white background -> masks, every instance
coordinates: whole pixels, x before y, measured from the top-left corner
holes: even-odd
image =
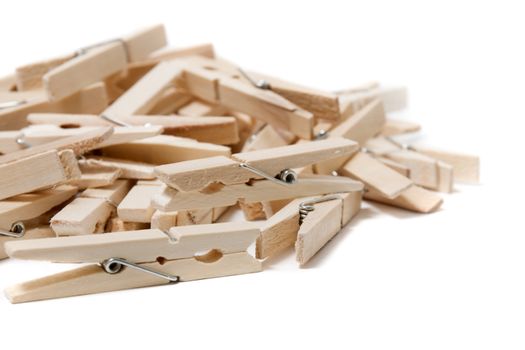
[[[84,45],[130,32],[138,27],[161,22],[166,24],[172,46],[214,42],[217,53],[245,67],[328,90],[340,89],[373,80],[409,86],[411,107],[400,115],[424,124],[423,139],[434,146],[479,154],[482,158],[482,186],[459,186],[453,195],[447,195],[441,211],[431,215],[417,215],[376,205],[367,206],[348,228],[338,235],[304,270],[296,267],[291,250],[286,256],[266,263],[262,273],[168,286],[16,305],[0,298],[0,343],[2,349],[47,346],[55,349],[140,348],[231,348],[254,349],[272,348],[375,349],[523,349],[525,345],[525,245],[523,215],[523,101],[525,20],[518,1],[424,2],[371,1],[360,3],[345,1],[291,2],[169,1],[6,1],[2,2],[0,73],[7,74],[20,64],[65,53]],[[67,267],[46,263],[4,261],[0,263],[0,288]]]

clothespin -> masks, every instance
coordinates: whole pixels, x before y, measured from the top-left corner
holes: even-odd
[[[418,185],[428,189],[444,192],[451,192],[453,189],[453,167],[447,163],[419,152],[411,146],[398,143],[394,139],[390,138],[379,137],[371,140],[366,144],[366,150],[371,154],[378,156],[384,157],[405,166],[409,169],[410,178]]]
[[[36,232],[30,228],[30,221],[43,215],[54,207],[60,205],[74,196],[77,192],[77,188],[69,185],[62,185],[54,188],[27,194],[23,194],[4,200],[0,200],[0,259],[6,258],[4,247],[5,242],[11,240],[17,240],[35,238],[42,236],[42,230],[36,230]],[[45,220],[46,224],[49,219]]]
[[[8,131],[0,131],[0,151],[4,154],[10,153],[14,151],[47,143],[63,138],[82,134],[100,128],[95,126],[75,127],[71,124],[64,128],[53,125],[32,125],[22,129],[18,132]],[[103,142],[102,142],[92,149],[104,148],[116,144],[125,143],[158,135],[164,130],[161,126],[151,125],[146,126],[115,127],[113,133]]]
[[[31,64],[17,69],[17,83],[21,89],[35,87],[35,81],[42,80],[45,89],[50,100],[58,100],[71,95],[85,87],[126,69],[128,63],[143,60],[152,52],[166,45],[166,35],[163,25],[157,25],[124,37],[100,43],[83,48],[72,54],[48,61]]]
[[[376,83],[370,83],[360,87],[336,92],[340,99],[340,102],[346,112],[341,113],[353,114],[374,99],[380,99],[384,106],[385,112],[392,112],[404,109],[407,106],[408,94],[406,87],[399,86],[387,87],[383,87]]]
[[[94,235],[8,242],[5,248],[10,257],[33,260],[43,260],[66,263],[88,263],[89,265],[69,271],[45,277],[10,287],[5,292],[10,301],[14,303],[81,295],[210,278],[257,272],[261,270],[261,263],[245,251],[261,232],[251,223],[224,223],[218,224],[173,227],[167,233],[157,229],[109,233],[101,235]]]
[[[319,139],[330,139],[336,137],[343,137],[357,142],[360,146],[364,146],[367,140],[379,134],[382,130],[386,120],[385,113],[381,100],[373,99],[350,118],[343,121],[329,130],[320,130],[316,137]],[[346,157],[340,157],[321,162],[315,165],[316,172],[320,174],[330,174],[334,171],[336,171],[348,160],[350,155]]]
[[[119,119],[127,125],[139,127],[151,127],[153,126],[162,127],[162,134],[190,138],[202,142],[207,142],[222,145],[230,145],[239,142],[239,134],[237,124],[237,119],[231,116],[197,117],[174,116],[140,115],[132,115],[134,116],[123,117]],[[67,129],[88,126],[115,125],[115,124],[94,115],[79,115],[63,114],[35,113],[28,115],[27,120],[32,124],[51,124]]]
[[[361,190],[345,193],[337,193],[319,197],[299,198],[290,202],[267,220],[261,223],[261,234],[256,242],[256,258],[263,259],[275,255],[291,246],[295,245],[296,259],[300,265],[304,265],[359,212],[361,205]]]
[[[304,139],[311,139],[314,120],[313,114],[291,102],[285,98],[271,90],[254,86],[239,67],[223,60],[214,60],[201,57],[193,57],[178,61],[184,72],[181,82],[182,87],[198,98],[213,104],[220,104],[231,110],[241,112],[263,121],[271,124],[277,128],[287,130]]]
[[[34,94],[33,97],[19,97],[18,93],[10,99],[0,103],[0,130],[17,130],[28,125],[26,118],[27,114],[39,112],[46,113],[99,113],[105,109],[108,104],[108,100],[104,83],[100,82],[91,85],[66,98],[59,101],[48,101],[46,96],[41,93]],[[26,96],[30,92],[21,94]]]
[[[360,190],[362,185],[346,178],[315,176],[298,179],[296,173],[290,170],[318,162],[322,159],[328,159],[353,153],[358,148],[354,141],[338,138],[312,143],[304,143],[264,150],[236,154],[231,157],[217,157],[160,166],[155,169],[158,178],[169,186],[159,195],[153,201],[156,208],[166,211],[218,207],[236,204],[240,198],[246,203],[308,196],[329,193]]]

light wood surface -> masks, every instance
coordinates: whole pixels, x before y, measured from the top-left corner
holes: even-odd
[[[364,194],[364,198],[366,199],[412,211],[422,213],[429,213],[437,210],[441,206],[443,199],[437,194],[416,185],[413,185],[398,196],[396,198],[392,199],[387,198],[378,193],[373,190],[370,190]]]
[[[367,188],[371,188],[389,198],[394,198],[413,184],[413,181],[391,169],[379,161],[367,154],[362,152],[358,152],[340,169],[340,173],[345,176],[351,177],[364,183]]]
[[[251,179],[261,178],[260,176],[248,170],[239,167],[239,163],[243,162],[259,170],[271,175],[277,175],[281,170],[301,167],[327,159],[347,154],[351,154],[357,150],[357,146],[354,142],[340,138],[311,143],[305,143],[249,152],[245,152],[232,155],[232,159],[225,157],[208,158],[204,160],[183,162],[156,167],[155,172],[158,178],[170,186],[185,191],[189,191],[203,188],[210,184],[217,182],[226,185],[245,183]]]
[[[180,192],[168,187],[160,194],[154,197],[153,204],[155,208],[165,211],[173,211],[187,209],[194,209],[218,207],[236,204],[239,199],[243,199],[247,203],[300,197],[350,191],[360,191],[364,188],[361,183],[343,177],[319,176],[308,178],[304,178],[292,185],[283,185],[277,184],[268,180],[256,180],[249,184],[244,183],[226,186],[219,186],[209,191],[202,191]]]
[[[119,217],[125,221],[132,222],[140,222],[149,223],[154,212],[154,209],[151,202],[154,196],[162,191],[162,187],[158,186],[140,185],[135,185],[127,194],[126,196],[118,206],[117,211]]]
[[[70,180],[80,178],[80,171],[74,155],[72,151],[66,150],[59,152],[53,150],[27,157],[8,163],[0,164],[0,199],[4,199],[10,197],[48,187],[58,184],[64,183]]]
[[[49,100],[53,101],[61,99],[71,95],[85,87],[91,84],[99,81],[113,74],[126,68],[127,61],[125,48],[121,42],[116,42],[91,49],[84,54],[78,56],[47,72],[43,77],[43,84],[48,96]]]

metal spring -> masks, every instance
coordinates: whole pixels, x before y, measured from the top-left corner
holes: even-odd
[[[13,223],[9,231],[0,230],[0,236],[4,236],[14,238],[20,238],[24,236],[26,231],[25,226],[22,221],[18,221],[18,222]]]
[[[315,204],[338,199],[342,198],[338,195],[329,195],[325,196],[301,202],[299,206],[299,224],[302,224],[309,213],[315,210]]]
[[[134,269],[138,271],[153,275],[162,279],[165,279],[173,283],[179,282],[180,278],[179,276],[175,276],[154,270],[149,268],[126,260],[121,258],[117,258],[113,257],[103,261],[101,265],[105,272],[109,274],[116,274],[122,271],[123,267],[126,267]]]
[[[246,163],[240,163],[239,166],[252,172],[266,179],[278,184],[285,185],[290,185],[296,183],[298,180],[298,176],[296,172],[291,169],[285,169],[280,172],[276,177],[272,177],[272,176]]]

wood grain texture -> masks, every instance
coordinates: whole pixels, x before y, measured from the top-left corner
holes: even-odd
[[[365,199],[411,211],[422,213],[429,213],[437,210],[441,205],[443,201],[439,195],[416,185],[413,185],[402,193],[397,197],[393,199],[387,198],[372,190],[369,191],[364,194]]]
[[[50,102],[43,96],[32,98],[25,103],[16,107],[4,109],[0,110],[0,130],[17,130],[28,125],[26,118],[27,114],[40,112],[45,113],[100,113],[108,104],[108,100],[105,87],[103,83],[97,83],[85,88],[71,96],[58,101],[54,101]]]
[[[154,197],[153,204],[155,208],[165,211],[174,211],[178,210],[207,208],[234,205],[241,199],[248,203],[301,197],[308,196],[350,191],[360,191],[364,188],[361,183],[343,177],[319,176],[309,178],[305,178],[292,185],[283,185],[277,184],[268,180],[255,180],[248,184],[243,183],[239,184],[220,187],[214,190],[204,191],[179,192],[169,187],[165,188],[162,193]]]
[[[480,159],[476,156],[459,153],[440,150],[418,145],[419,146],[411,146],[420,153],[441,161],[452,166],[455,180],[468,183],[479,183],[480,169]]]
[[[52,150],[24,158],[8,163],[0,164],[0,199],[4,199],[10,197],[63,183],[80,177],[80,171],[73,152],[69,150],[59,152]]]
[[[99,265],[91,265],[16,285],[6,289],[5,293],[10,302],[17,303],[97,293],[165,284],[169,281],[132,269],[126,269],[115,275],[106,274]],[[172,260],[162,264],[156,263],[140,264],[146,267],[161,272],[179,276],[181,281],[190,281],[199,279],[219,277],[249,273],[258,272],[262,269],[261,263],[247,253],[241,253],[227,254],[217,261],[209,263],[201,262],[193,258]]]
[[[178,63],[169,61],[160,63],[151,70],[121,96],[110,106],[101,113],[111,118],[118,120],[123,117],[139,114],[147,114],[151,109],[159,100],[163,96],[163,92],[167,89],[176,78],[183,73]]]
[[[149,223],[154,212],[154,209],[151,203],[154,196],[162,191],[162,187],[158,186],[142,185],[135,185],[127,194],[126,196],[118,206],[117,211],[120,218],[129,222],[140,222]]]
[[[220,155],[225,156],[230,156],[230,149],[224,146],[200,142],[191,139],[164,135],[160,135],[153,137],[144,139],[128,143],[110,146],[102,149],[103,155],[116,158],[158,165],[173,163],[196,159],[211,157]]]
[[[52,150],[58,150],[58,151],[70,149],[78,156],[93,149],[98,145],[110,137],[113,132],[113,127],[102,127],[87,132],[59,139],[55,141],[32,147],[5,155],[0,156],[0,164],[3,164],[19,160]]]
[[[71,95],[91,84],[102,80],[112,74],[125,69],[127,64],[126,51],[124,45],[120,42],[116,42],[91,49],[84,54],[78,56],[51,70],[43,76],[43,84],[48,96],[49,100],[56,101]]]
[[[367,188],[371,188],[389,198],[394,198],[413,184],[413,181],[391,169],[379,161],[367,154],[362,152],[358,152],[340,169],[340,173],[345,176],[351,177],[364,183]]]
[[[305,143],[249,152],[245,152],[232,155],[232,159],[225,157],[208,158],[204,160],[183,162],[156,167],[155,172],[158,178],[170,186],[183,191],[189,191],[203,188],[210,184],[219,183],[226,185],[245,183],[252,179],[262,178],[258,175],[240,167],[238,163],[245,163],[270,175],[276,175],[284,169],[297,168],[342,155],[354,153],[357,149],[357,145],[351,141],[339,138],[314,142]]]

